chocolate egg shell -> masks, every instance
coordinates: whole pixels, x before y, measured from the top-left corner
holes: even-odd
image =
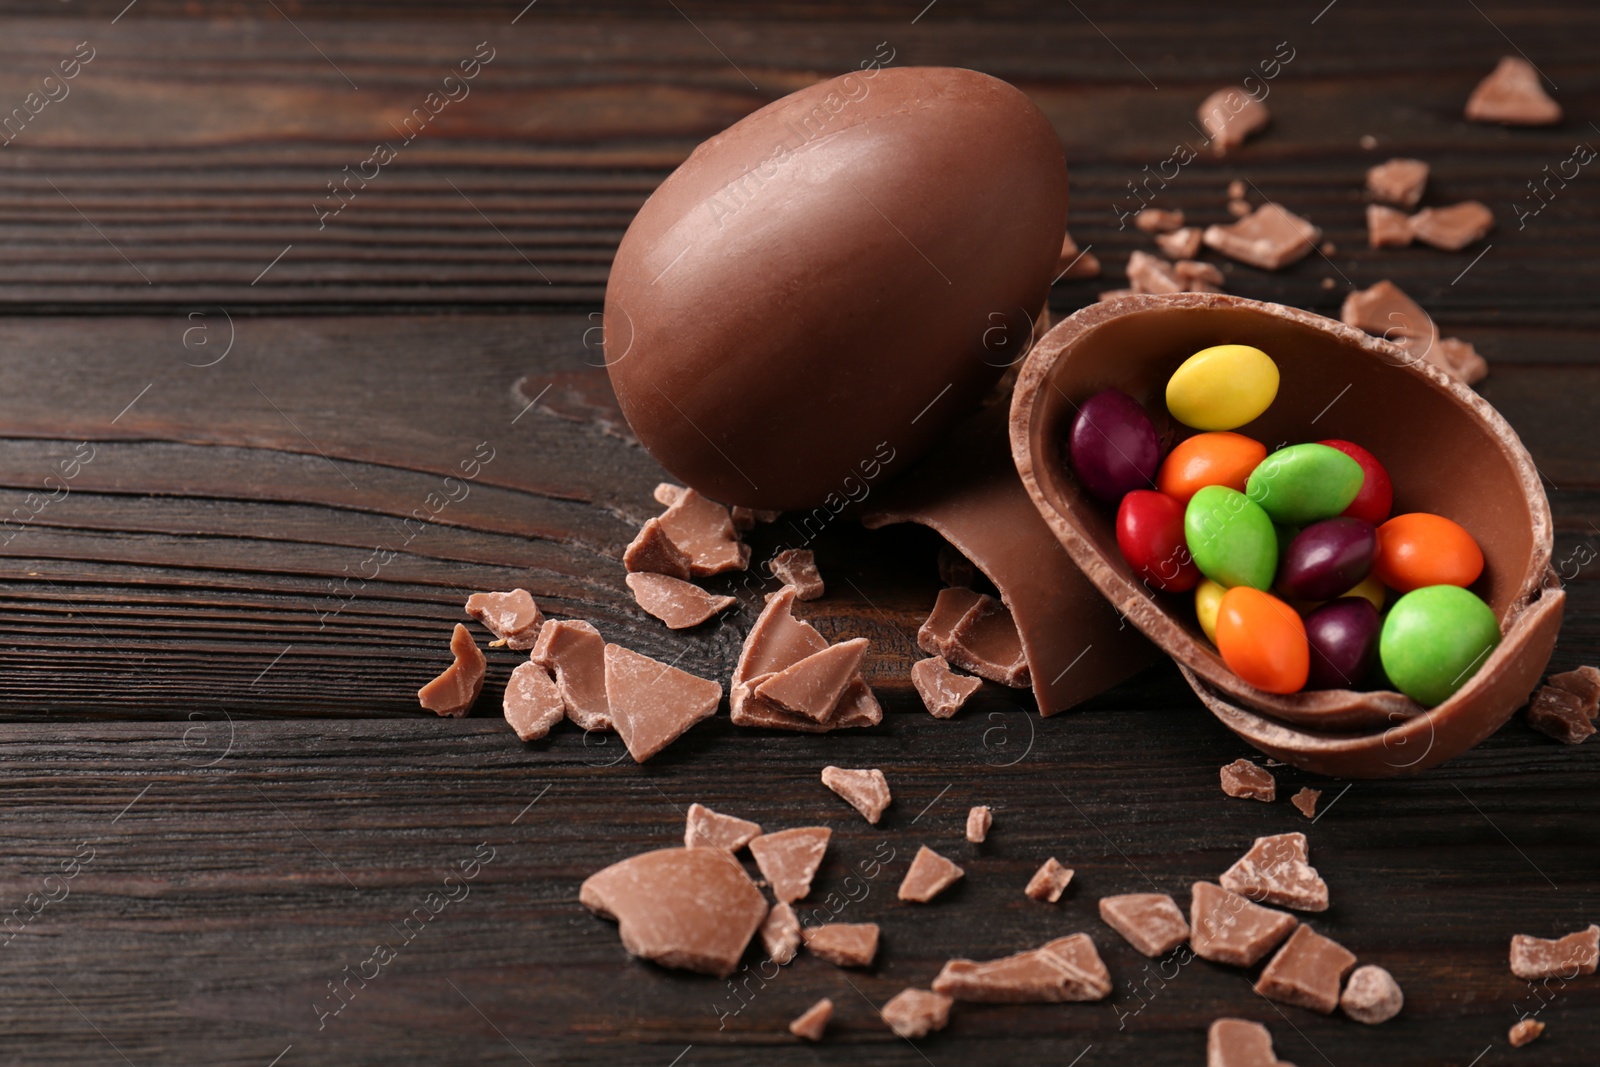
[[[698,147],[644,204],[621,242],[608,281],[604,317],[604,354],[619,403],[639,441],[677,478],[720,502],[763,508],[802,509],[852,499],[891,462],[896,473],[937,441],[1027,349],[1034,317],[1047,295],[1065,228],[1068,176],[1059,139],[1043,114],[1014,87],[978,72],[950,68],[886,68],[847,74],[775,101]]]
[[[1181,294],[1167,297],[1137,296],[1090,306],[1062,321],[1034,348],[1019,376],[1012,408],[1012,453],[1029,494],[1068,552],[1107,597],[1174,659],[1204,703],[1231,729],[1270,755],[1318,773],[1351,777],[1382,777],[1416,772],[1459,754],[1494,732],[1524,701],[1548,662],[1562,615],[1565,595],[1551,566],[1552,522],[1539,476],[1513,430],[1476,393],[1379,338],[1298,309],[1215,294]],[[1472,588],[1495,610],[1504,640],[1454,696],[1430,710],[1394,692],[1316,691],[1280,696],[1255,691],[1227,670],[1183,604],[1168,604],[1144,594],[1116,547],[1112,513],[1083,493],[1063,469],[1058,440],[1081,399],[1114,385],[1152,408],[1171,372],[1190,352],[1222,342],[1252,344],[1271,354],[1283,371],[1280,391],[1269,411],[1240,431],[1260,441],[1301,441],[1329,436],[1354,441],[1387,458],[1397,509],[1433,512],[1453,518],[1475,534],[1487,560],[1484,574]]]

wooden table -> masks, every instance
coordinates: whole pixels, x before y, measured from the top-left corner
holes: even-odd
[[[478,714],[459,722],[419,714],[414,690],[440,668],[465,591],[525,585],[555,614],[590,619],[620,644],[726,679],[757,601],[703,633],[670,634],[631,604],[618,560],[661,473],[644,452],[608,431],[592,333],[611,255],[634,210],[695,143],[764,103],[892,47],[896,64],[966,64],[1014,81],[1050,114],[1073,165],[1072,233],[1107,263],[1107,278],[1055,288],[1058,315],[1089,302],[1149,240],[1116,220],[1135,183],[1189,139],[1198,100],[1291,49],[1271,91],[1272,130],[1235,156],[1186,166],[1163,195],[1199,222],[1224,221],[1225,186],[1237,176],[1317,222],[1339,249],[1275,275],[1228,265],[1228,290],[1335,314],[1346,291],[1391,277],[1492,363],[1481,391],[1519,430],[1548,480],[1569,607],[1553,669],[1600,659],[1600,536],[1599,177],[1584,169],[1519,225],[1514,207],[1582,141],[1600,144],[1600,12],[1587,3],[1077,4],[634,2],[503,4],[94,2],[79,13],[39,0],[8,16],[0,37],[0,114],[42,88],[59,97],[11,128],[0,156],[0,483],[12,521],[4,536],[0,743],[5,1059],[25,1063],[478,1064],[936,1063],[1200,1064],[1208,1021],[1229,1014],[1267,1022],[1283,1058],[1305,1065],[1592,1064],[1600,1037],[1600,978],[1535,993],[1506,969],[1511,934],[1553,935],[1600,919],[1597,745],[1566,749],[1515,720],[1479,749],[1415,780],[1345,783],[1279,770],[1279,791],[1325,790],[1315,827],[1288,806],[1224,798],[1216,767],[1250,751],[1211,719],[1165,664],[1064,716],[1038,720],[1026,696],[987,689],[954,721],[932,721],[906,684],[914,629],[936,592],[932,541],[914,532],[831,528],[817,546],[830,595],[806,610],[829,636],[870,635],[869,674],[889,711],[881,728],[822,738],[736,730],[721,716],[642,768],[572,728],[525,746],[499,720],[494,697],[516,657],[498,652]],[[870,857],[896,856],[842,917],[884,924],[878,964],[858,974],[804,956],[773,980],[742,987],[639,963],[575,900],[581,879],[617,858],[676,841],[693,800],[781,826],[819,822],[835,828],[820,897]],[[1198,962],[1160,972],[1098,922],[1097,897],[1213,878],[1259,834],[1306,829],[1335,905],[1316,925],[1401,981],[1406,1011],[1378,1030],[1263,1001],[1242,972]],[[954,956],[996,957],[1080,929],[1095,936],[1118,988],[1102,1005],[960,1006],[948,1030],[911,1044],[889,1034],[873,1008]],[[1483,199],[1499,220],[1482,254],[1364,248],[1362,172],[1393,153],[1432,163],[1431,203]],[[1500,55],[1521,51],[1553,81],[1569,118],[1559,129],[1506,130],[1462,121],[1464,97]],[[330,195],[460,62],[480,56],[477,77],[367,181]],[[882,825],[869,828],[816,781],[827,762],[884,768],[897,796]],[[968,877],[935,906],[899,905],[892,888],[922,842],[963,862]],[[1024,900],[1020,886],[1049,854],[1078,871],[1059,907]],[[827,1043],[802,1047],[784,1024],[823,994],[839,1006]],[[428,503],[462,460],[491,454],[463,497],[438,510]],[[966,808],[994,805],[996,831],[981,849],[960,840]],[[1505,1030],[1540,1004],[1548,1035],[1512,1053]],[[544,409],[514,390],[525,374],[561,380]],[[463,864],[470,893],[431,911]],[[42,78],[77,56],[67,88]]]

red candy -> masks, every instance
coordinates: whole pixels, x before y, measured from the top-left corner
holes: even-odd
[[[1376,525],[1382,524],[1389,516],[1393,505],[1393,491],[1390,476],[1374,455],[1361,446],[1345,440],[1331,439],[1319,443],[1345,453],[1359,464],[1364,474],[1363,485],[1353,502],[1342,512],[1341,516],[1361,519]]]
[[[1372,569],[1384,584],[1402,594],[1424,587],[1438,585],[1469,586],[1478,578],[1484,567],[1484,555],[1471,534],[1458,524],[1444,517],[1427,513],[1409,513],[1389,520],[1378,528],[1378,549]]]
[[[1202,575],[1189,554],[1184,533],[1184,505],[1173,497],[1152,490],[1133,490],[1123,497],[1117,514],[1116,533],[1118,544],[1124,557],[1135,572],[1150,588],[1170,592],[1184,592],[1194,589]]]
[[[1220,603],[1216,624],[1216,646],[1226,665],[1246,683],[1269,693],[1286,694],[1297,692],[1306,686],[1310,667],[1310,648],[1304,624],[1299,614],[1285,602],[1271,595],[1247,586],[1239,586],[1228,590]]]

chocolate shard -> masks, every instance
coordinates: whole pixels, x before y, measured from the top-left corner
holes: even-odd
[[[911,679],[927,710],[936,718],[950,718],[963,706],[967,699],[981,687],[983,681],[977,677],[955,674],[942,656],[936,655],[919,661],[912,665]]]
[[[1135,226],[1143,232],[1150,234],[1164,234],[1180,229],[1184,224],[1184,213],[1180,210],[1166,210],[1154,208],[1144,208],[1136,214],[1134,220]]]
[[[719,850],[670,848],[640,854],[612,865],[586,879],[580,890],[579,902],[602,917],[617,919],[624,948],[631,954],[667,966],[725,977],[734,971],[751,938],[767,914],[765,898],[740,865]]]
[[[1520,1020],[1512,1026],[1508,1032],[1508,1040],[1512,1047],[1520,1048],[1541,1036],[1546,1027],[1546,1023],[1530,1017]]]
[[[826,851],[832,831],[825,827],[803,827],[757,836],[748,843],[758,868],[771,887],[774,895],[780,902],[791,903],[802,898],[809,892],[812,879]]]
[[[1512,937],[1510,952],[1510,969],[1519,978],[1534,980],[1557,977],[1569,980],[1581,974],[1586,975],[1595,974],[1600,956],[1600,926],[1591,926],[1556,939],[1544,939],[1520,934]]]
[[[1356,968],[1351,974],[1339,999],[1340,1008],[1349,1017],[1365,1024],[1374,1025],[1387,1021],[1399,1013],[1404,1003],[1403,993],[1391,974],[1380,966],[1369,964]]]
[[[1276,785],[1274,776],[1267,770],[1246,759],[1241,758],[1220,769],[1221,790],[1229,797],[1255,799],[1267,802],[1275,801]]]
[[[1250,215],[1254,209],[1253,205],[1245,199],[1230,199],[1225,206],[1231,216],[1237,219]]]
[[[982,594],[956,626],[949,640],[941,651],[947,661],[991,681],[1014,688],[1027,688],[1030,683],[1030,671],[1018,628],[1010,612],[1002,602]]]
[[[686,581],[691,575],[691,558],[671,538],[658,518],[648,519],[624,552],[623,563],[628,572],[644,572],[661,574]]]
[[[1501,59],[1496,67],[1472,92],[1465,107],[1465,117],[1472,121],[1510,125],[1549,125],[1561,122],[1562,108],[1544,91],[1539,73],[1527,60],[1518,57],[1506,56]]]
[[[754,838],[762,834],[762,826],[755,822],[717,812],[698,803],[692,803],[687,811],[685,831],[685,847],[702,847],[719,848],[732,853],[744,848]]]
[[[780,965],[785,965],[793,960],[802,942],[802,929],[791,905],[786,902],[779,902],[771,908],[759,931],[763,947],[771,960]]]
[[[1493,212],[1488,206],[1476,201],[1468,201],[1444,207],[1423,209],[1409,218],[1409,226],[1415,239],[1439,249],[1450,251],[1458,251],[1483,238],[1492,230],[1494,223]]]
[[[1172,264],[1160,258],[1136,249],[1130,254],[1126,271],[1131,290],[1136,293],[1167,294],[1185,291],[1185,284],[1172,269]]]
[[[1260,100],[1236,87],[1230,87],[1215,91],[1201,103],[1197,113],[1217,156],[1224,156],[1230,150],[1242,144],[1251,136],[1266,126],[1270,120],[1270,112]]]
[[[1401,346],[1413,360],[1429,362],[1470,385],[1482,379],[1487,374],[1487,364],[1469,344],[1455,339],[1442,339],[1437,327],[1425,311],[1390,281],[1383,280],[1366,290],[1354,291],[1346,297],[1341,310],[1341,321]]]
[[[1074,874],[1073,869],[1063,867],[1054,857],[1050,857],[1038,869],[1030,879],[1024,891],[1026,896],[1037,901],[1052,903],[1058,902],[1069,884]]]
[[[1308,861],[1308,842],[1303,832],[1258,837],[1250,850],[1218,879],[1224,888],[1255,901],[1311,912],[1326,911],[1329,905],[1328,887]]]
[[[637,572],[626,575],[626,583],[641,608],[673,629],[684,629],[699,625],[738,602],[735,597],[712,594],[689,582],[663,574],[646,572]]]
[[[1270,1031],[1260,1023],[1239,1019],[1225,1018],[1214,1021],[1209,1028],[1207,1043],[1207,1067],[1294,1067],[1275,1056]]]
[[[767,595],[766,606],[746,636],[730,687],[731,718],[735,725],[779,728],[807,732],[821,732],[844,727],[873,725],[881,721],[882,709],[864,682],[857,676],[849,684],[832,715],[821,722],[794,713],[756,695],[754,689],[774,675],[829,647],[825,639],[811,626],[791,614],[797,591],[789,585]]]
[[[1294,933],[1263,970],[1254,987],[1256,992],[1269,999],[1302,1007],[1329,1015],[1338,1007],[1343,980],[1355,965],[1356,957],[1336,942],[1302,924]]]
[[[1248,185],[1243,179],[1231,179],[1226,190],[1226,195],[1229,200],[1243,200],[1247,197]]]
[[[574,620],[550,620],[541,629],[538,641],[530,653],[530,659],[553,673],[569,718],[584,730],[611,729],[613,725],[605,685],[605,641],[590,623]]]
[[[946,889],[964,876],[963,868],[924,845],[920,847],[898,889],[898,898],[903,901],[927,903],[932,900]]]
[[[669,483],[658,483],[653,492],[653,498],[664,507],[670,507],[676,503],[685,491],[685,487],[680,486]]]
[[[953,999],[942,994],[915,988],[906,988],[892,998],[879,1010],[885,1022],[896,1035],[909,1039],[921,1038],[930,1032],[941,1030],[947,1025]]]
[[[605,687],[611,718],[631,756],[640,764],[655,755],[698,722],[715,714],[722,695],[721,685],[613,644],[604,646]]]
[[[1590,718],[1595,718],[1600,705],[1600,671],[1592,666],[1582,666],[1571,671],[1552,675],[1547,680],[1549,685],[1573,694],[1579,698],[1585,714]]]
[[[660,525],[674,544],[688,555],[691,576],[702,577],[733,570],[743,570],[748,564],[748,548],[741,544],[727,508],[703,496],[693,489],[685,489],[659,518]],[[676,575],[687,579],[690,575]]]
[[[1173,271],[1184,285],[1186,291],[1197,291],[1220,292],[1226,278],[1216,265],[1208,262],[1187,258],[1174,264]]]
[[[1064,236],[1057,266],[1057,280],[1074,280],[1095,278],[1100,274],[1101,266],[1097,258],[1091,253],[1080,250],[1070,235]]]
[[[422,707],[444,717],[460,717],[466,715],[480,694],[486,672],[486,659],[475,643],[469,630],[459,622],[454,628],[449,646],[455,660],[442,673],[419,689],[418,698]]]
[[[1296,262],[1311,252],[1321,239],[1322,231],[1307,220],[1296,215],[1276,203],[1267,203],[1232,224],[1208,226],[1203,236],[1204,245],[1234,259],[1264,270],[1277,270]]]
[[[1414,239],[1410,218],[1397,209],[1378,204],[1369,204],[1366,209],[1369,248],[1410,246]]]
[[[1488,364],[1471,343],[1459,339],[1446,337],[1440,339],[1435,362],[1445,370],[1469,385],[1474,385],[1488,375]]]
[[[743,532],[753,529],[757,520],[753,509],[739,505],[730,506],[730,518],[736,530]]]
[[[808,952],[839,967],[869,967],[876,955],[880,931],[877,923],[827,923],[818,926],[802,928],[802,936]]]
[[[1321,795],[1321,791],[1312,789],[1308,787],[1303,787],[1291,798],[1291,803],[1299,810],[1304,817],[1312,819],[1315,815],[1316,807]]]
[[[1530,726],[1542,733],[1566,744],[1580,744],[1596,732],[1596,727],[1586,712],[1581,698],[1565,690],[1546,685],[1537,691],[1527,710],[1527,719]]]
[[[992,812],[991,807],[984,805],[970,807],[967,817],[965,831],[966,840],[970,843],[981,843],[985,841],[992,824]]]
[[[1100,898],[1098,908],[1101,918],[1144,955],[1154,958],[1164,955],[1188,939],[1190,927],[1170,894],[1134,893]]]
[[[830,722],[832,726],[840,728],[873,726],[881,722],[883,711],[872,690],[861,678],[857,677],[846,691],[834,716]]]
[[[551,728],[565,717],[565,705],[557,686],[545,668],[530,661],[518,665],[509,678],[503,698],[503,715],[521,741],[530,741],[545,737]]]
[[[788,1028],[791,1034],[816,1043],[822,1039],[833,1014],[833,1001],[825,997],[816,1002],[801,1015],[790,1022]]]
[[[867,638],[857,638],[832,645],[766,677],[753,687],[753,695],[784,710],[821,722],[831,716],[853,680],[857,679],[869,642]]]
[[[919,628],[917,636],[918,646],[931,655],[941,655],[943,649],[949,646],[956,628],[964,617],[980,600],[982,595],[968,588],[957,586],[952,586],[939,590],[933,610]]]
[[[1112,985],[1110,977],[1089,935],[1078,933],[1051,941],[1044,946],[990,961],[978,962],[965,959],[948,960],[932,984],[934,991],[962,1001],[992,1003],[1049,1003],[1099,1001],[1110,995]]]
[[[1406,208],[1414,208],[1420,200],[1429,176],[1429,165],[1419,159],[1395,158],[1369,169],[1366,176],[1366,189],[1373,199],[1380,202]]]
[[[776,553],[768,565],[772,574],[782,582],[796,588],[796,599],[803,601],[816,600],[824,595],[825,587],[816,565],[813,551],[808,549],[787,549]]]
[[[475,593],[469,596],[465,604],[466,613],[476,619],[494,634],[496,643],[517,651],[528,651],[534,646],[544,619],[531,594],[526,589],[519,588],[506,592]]]
[[[858,811],[871,824],[876,824],[891,801],[891,793],[886,779],[880,769],[847,769],[830,765],[824,767],[821,773],[822,783],[842,798]]]
[[[1273,949],[1299,925],[1298,920],[1288,913],[1260,906],[1213,883],[1197,882],[1192,887],[1190,915],[1190,945],[1197,955],[1204,959],[1236,966],[1251,966]]]
[[[1194,260],[1202,246],[1202,228],[1195,226],[1176,229],[1169,233],[1158,234],[1154,240],[1163,255],[1172,260]]]

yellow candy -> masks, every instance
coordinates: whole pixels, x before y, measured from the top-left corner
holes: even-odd
[[[1372,603],[1380,613],[1384,610],[1387,589],[1374,572],[1360,583],[1343,593],[1342,597],[1364,597]]]
[[[1209,579],[1202,579],[1195,590],[1195,607],[1197,618],[1206,637],[1215,645],[1216,640],[1215,631],[1219,608],[1223,596],[1227,591],[1225,587]]]
[[[1202,431],[1228,431],[1247,424],[1262,414],[1274,400],[1279,386],[1279,372],[1274,362],[1261,350],[1247,345],[1227,344],[1204,349],[1189,357],[1170,378],[1166,390],[1166,402],[1172,416],[1185,425]]]

